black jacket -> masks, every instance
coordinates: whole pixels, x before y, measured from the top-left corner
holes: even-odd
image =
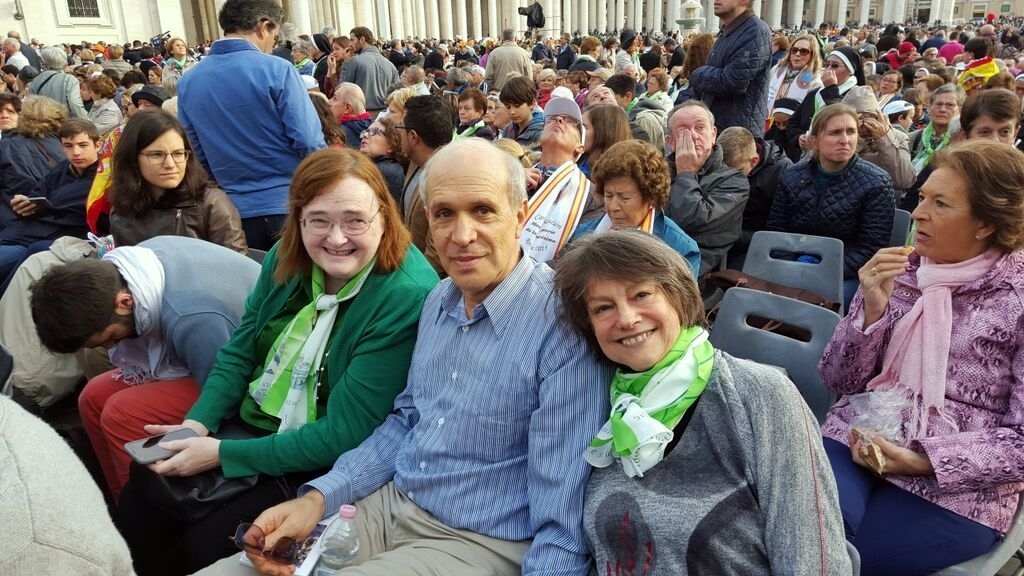
[[[891,180],[886,172],[855,155],[843,170],[829,179],[823,190],[816,185],[814,171],[818,169],[816,160],[805,159],[783,170],[780,175],[779,187],[772,204],[766,229],[836,238],[844,243],[844,278],[856,279],[858,270],[880,249],[886,246],[892,231],[895,206],[894,193]]]
[[[56,135],[50,134],[39,140],[11,135],[0,140],[0,229],[18,218],[10,207],[10,202],[13,196],[19,194],[30,196],[37,183],[48,175],[60,163],[65,160],[62,145]]]
[[[433,50],[425,56],[423,65],[424,69],[428,69],[433,68],[439,70],[444,70],[444,56],[441,55],[439,51]]]
[[[769,77],[769,61],[771,53],[771,31],[765,22],[748,11],[739,17],[742,21],[733,22],[729,29],[721,32],[705,64],[693,71],[689,82],[695,95],[707,105],[714,115],[716,126],[719,132],[730,126],[741,126],[747,128],[755,138],[763,138],[765,119],[768,115],[767,96]]]
[[[743,217],[743,226],[744,237],[749,243],[749,237],[755,232],[766,228],[774,197],[778,189],[781,171],[793,164],[781,148],[773,142],[757,141],[760,162],[749,174],[750,193],[749,200],[744,210]]]
[[[570,45],[566,44],[556,56],[556,70],[570,70],[575,62],[577,58],[576,54]]]
[[[672,154],[668,158],[672,179],[669,202],[664,208],[665,215],[674,221],[697,242],[701,252],[701,274],[717,270],[724,264],[729,248],[740,238],[743,212],[749,196],[749,184],[743,174],[724,164],[722,151],[716,144],[711,154],[697,173],[675,173],[675,160]]]
[[[18,217],[0,230],[0,244],[27,246],[40,240],[53,240],[62,236],[70,236],[84,238],[89,229],[86,223],[86,201],[99,163],[95,163],[80,174],[73,170],[69,161],[64,160],[33,188],[29,196],[46,196],[52,207],[38,210],[33,216],[26,218]]]
[[[799,137],[810,130],[812,121],[815,115],[815,98],[819,91],[826,105],[841,102],[845,94],[839,92],[839,84],[826,87],[819,88],[807,93],[796,112],[790,118],[787,124],[785,134],[787,141],[785,148],[786,155],[794,162],[798,162],[802,154],[799,144]]]

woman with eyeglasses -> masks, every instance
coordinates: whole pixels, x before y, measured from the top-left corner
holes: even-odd
[[[917,178],[913,186],[905,191],[900,207],[912,212],[917,205],[918,192],[931,173],[930,162],[935,153],[949,146],[955,135],[949,130],[951,123],[960,116],[960,110],[966,97],[965,93],[958,85],[946,84],[931,92],[928,108],[930,122],[922,129],[912,132],[909,139],[910,153]]]
[[[784,98],[790,98],[802,103],[806,95],[814,90],[822,87],[821,74],[822,67],[816,40],[810,35],[804,34],[797,37],[790,46],[788,52],[771,70],[769,74],[770,81],[767,98],[769,114],[775,107],[775,101]],[[767,119],[769,123],[773,120],[770,114]]]
[[[809,134],[812,123],[820,110],[831,104],[839,103],[852,87],[865,85],[864,71],[859,53],[848,45],[832,50],[826,59],[821,75],[822,87],[811,91],[806,94],[799,107],[789,120],[786,129],[787,144],[784,149],[793,162],[799,161],[800,157],[811,149],[811,140]]]
[[[380,117],[365,130],[361,132],[359,150],[373,161],[383,176],[389,192],[396,201],[401,201],[404,189],[405,174],[408,161],[402,149],[402,134],[396,127],[396,123],[390,116]]]
[[[191,409],[179,425],[147,425],[139,436],[188,427],[199,435],[164,446],[177,454],[147,468],[137,467],[121,495],[117,520],[133,553],[140,576],[193,573],[236,550],[229,537],[240,522],[250,521],[265,509],[295,496],[298,486],[327,470],[340,454],[357,446],[386,418],[398,393],[404,388],[423,302],[439,278],[412,242],[380,173],[366,156],[350,149],[324,149],[310,155],[297,168],[290,189],[287,218],[281,240],[270,250],[237,330],[220,352]],[[183,520],[186,511],[156,507],[148,500],[138,473],[191,478],[217,468],[228,478],[259,475],[256,485],[199,519]],[[246,439],[220,440],[217,433],[228,427],[244,432]]]
[[[879,82],[879,88],[877,94],[878,103],[880,108],[892,101],[901,99],[903,80],[902,74],[897,70],[889,70],[881,75]]]

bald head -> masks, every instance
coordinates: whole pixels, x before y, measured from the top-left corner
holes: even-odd
[[[420,191],[425,205],[430,206],[430,192],[442,183],[449,183],[454,179],[477,180],[492,183],[496,192],[505,191],[510,206],[516,208],[526,200],[525,172],[516,159],[486,140],[475,138],[469,138],[455,141],[438,149],[424,168],[423,181]],[[504,166],[504,170],[497,169]]]

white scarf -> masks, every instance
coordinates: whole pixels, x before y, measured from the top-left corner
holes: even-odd
[[[162,336],[161,313],[165,279],[164,268],[154,252],[147,248],[129,246],[119,248],[106,253],[101,259],[113,264],[127,283],[134,302],[133,311],[135,319],[136,338],[121,340],[110,349],[109,359],[121,371],[113,377],[123,379],[127,384],[138,385],[148,380],[181,378],[189,375],[191,370],[185,365],[179,363],[169,355]]]
[[[857,85],[857,80],[855,76],[851,75],[847,80],[838,86],[839,95],[844,95],[851,89]],[[814,116],[816,116],[819,111],[827,105],[822,96],[821,93],[825,88],[824,87],[815,92],[815,101]]]
[[[577,226],[589,200],[591,183],[571,160],[563,164],[550,176],[529,201],[526,222],[521,236],[520,243],[525,253],[540,262],[547,262],[553,259],[569,240]]]
[[[637,228],[649,234],[653,234],[653,228],[655,217],[655,210],[652,206]],[[612,229],[612,222],[610,217],[606,212],[595,229],[595,232],[606,231]]]

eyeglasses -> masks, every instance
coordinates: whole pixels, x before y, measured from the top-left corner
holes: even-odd
[[[396,125],[392,127],[396,130],[403,131],[407,131],[411,130],[410,128],[404,125]]]
[[[811,50],[804,48],[792,48],[790,51],[791,54],[802,55],[806,56],[811,54]]]
[[[359,236],[366,232],[371,224],[379,214],[381,208],[379,205],[373,215],[368,219],[358,216],[350,217],[340,221],[331,220],[320,216],[302,219],[301,222],[307,232],[314,235],[321,236],[329,234],[334,227],[338,226],[342,233],[348,236]]]
[[[363,131],[359,135],[360,139],[374,136],[381,135],[385,133],[384,129],[377,127],[370,127]]]
[[[558,114],[560,115],[556,115],[546,116],[544,120],[545,125],[549,125],[554,123],[563,124],[567,124],[578,127],[581,125],[576,119],[571,117],[572,116]]]
[[[273,562],[288,565],[295,563],[299,548],[299,544],[291,537],[281,537],[270,550],[265,549],[266,539],[263,530],[257,525],[249,523],[242,523],[237,526],[235,534],[231,539],[240,550],[259,555]]]
[[[930,104],[930,108],[955,108],[959,105],[955,102],[934,102]]]
[[[845,68],[845,64],[835,61],[829,61],[825,64],[827,68],[834,69]]]
[[[190,150],[176,150],[169,152],[156,151],[150,152],[142,152],[141,155],[147,158],[152,165],[163,165],[169,156],[175,164],[180,164],[185,162],[188,158],[190,154]]]

